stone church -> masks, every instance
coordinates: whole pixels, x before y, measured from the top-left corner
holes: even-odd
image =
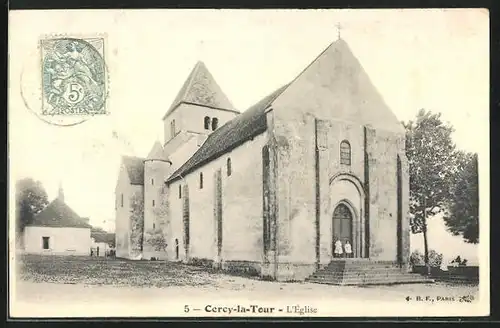
[[[409,187],[408,166],[405,154],[405,131],[343,39],[339,38],[328,46],[294,79],[241,113],[233,106],[202,62],[197,63],[164,116],[164,142],[155,142],[146,158],[123,156],[116,188],[116,244],[118,257],[133,259],[158,259],[214,266],[226,270],[241,270],[279,281],[319,279],[318,273],[329,269],[344,272],[330,278],[349,282],[346,271],[358,272],[384,268],[402,279],[409,254],[409,232],[408,215]],[[352,244],[352,255],[348,258],[333,257],[336,240]]]

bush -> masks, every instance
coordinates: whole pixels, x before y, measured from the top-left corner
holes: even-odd
[[[424,265],[424,255],[417,250],[416,250],[411,253],[409,261],[410,265],[415,266],[419,266]]]
[[[467,266],[467,264],[468,260],[464,258],[463,260],[460,256],[457,256],[455,259],[450,262],[451,265],[455,264],[455,265],[463,267],[463,266]]]
[[[162,230],[157,228],[158,229],[150,230],[146,233],[146,242],[151,246],[152,246],[155,251],[165,251],[168,245],[167,246],[167,241],[164,234]]]
[[[410,256],[409,263],[413,266],[420,266],[425,265],[424,256],[420,251],[417,250],[412,252]],[[434,250],[430,250],[429,253],[429,263],[431,267],[440,267],[442,262],[443,256],[442,254],[437,252]]]
[[[429,253],[429,263],[431,267],[440,267],[442,263],[443,257],[442,253],[438,253],[434,250],[430,250]]]

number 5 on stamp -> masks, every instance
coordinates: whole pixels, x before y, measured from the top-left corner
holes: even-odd
[[[41,41],[42,67],[42,115],[84,116],[89,115],[106,114],[105,106],[107,85],[107,79],[104,58],[104,39],[100,38],[79,39],[75,38],[59,38],[55,39],[45,39]]]

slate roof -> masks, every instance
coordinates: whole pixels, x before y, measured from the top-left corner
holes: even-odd
[[[369,124],[375,127],[398,132],[402,131],[402,126],[373,85],[365,71],[344,40],[340,39],[331,44],[321,53],[290,83],[280,88],[266,97],[213,132],[193,156],[167,179],[167,183],[172,182],[185,175],[197,168],[231,150],[247,140],[265,131],[267,127],[265,111],[289,86],[293,84],[306,74],[314,79],[309,83],[315,83],[318,89],[325,88],[322,83],[321,74],[327,74],[334,77],[337,83],[329,82],[327,92],[334,97],[338,95],[342,96],[346,88],[359,87],[359,93],[349,99],[349,103],[344,106],[351,114],[357,116],[361,124]],[[335,113],[342,119],[347,113]],[[334,70],[324,70],[333,66]],[[326,90],[321,90],[324,94]]]
[[[87,222],[77,214],[63,201],[57,198],[53,201],[39,213],[35,216],[33,222],[27,226],[58,227],[90,228],[92,227]]]
[[[126,167],[130,182],[133,185],[143,185],[144,181],[144,158],[137,157],[131,156],[122,156],[122,162]]]
[[[163,119],[176,109],[180,103],[186,103],[220,109],[232,111],[239,113],[234,107],[217,83],[203,62],[199,61],[195,66],[181,88],[166,114],[164,115]]]
[[[231,150],[253,137],[263,132],[267,129],[267,123],[265,111],[269,106],[286,88],[288,84],[276,90],[251,107],[228,122],[210,134],[207,139],[203,144],[193,155],[190,159],[177,170],[167,179],[167,183],[174,181],[195,169]]]
[[[153,146],[147,157],[147,160],[164,160],[164,151],[162,146],[160,142],[157,140],[153,145]]]

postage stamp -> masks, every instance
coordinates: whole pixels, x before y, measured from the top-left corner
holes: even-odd
[[[9,18],[9,183],[10,317],[15,318],[166,318],[219,317],[223,318],[390,317],[475,317],[490,313],[489,273],[489,12],[477,9],[441,10],[233,10],[183,10],[16,11]]]
[[[89,116],[106,114],[106,93],[107,81],[104,57],[104,38],[87,39],[67,38],[41,39],[42,101],[42,116]]]

